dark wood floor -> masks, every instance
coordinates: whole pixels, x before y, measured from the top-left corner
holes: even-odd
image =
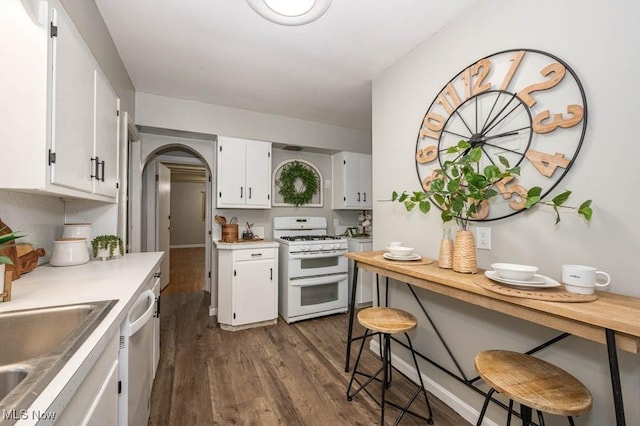
[[[169,253],[170,257],[170,277],[169,284],[163,289],[162,294],[166,294],[188,292],[203,290],[204,286],[205,251],[204,247],[193,247],[189,248],[171,248]]]
[[[344,355],[348,315],[342,314],[305,321],[289,325],[280,318],[277,325],[232,332],[220,330],[214,317],[208,317],[209,300],[208,293],[198,292],[163,294],[161,324],[161,359],[152,394],[150,425],[330,425],[379,424],[379,407],[362,393],[349,403],[345,396],[349,376],[344,370]],[[469,424],[448,407],[431,396],[435,424],[444,426]],[[391,397],[403,402],[408,398],[410,381],[396,373],[390,391]],[[374,369],[379,361],[369,350],[364,357],[367,366]],[[388,408],[385,420],[390,425],[398,411]],[[423,424],[406,415],[401,424]],[[418,411],[426,411],[423,404],[413,406]]]

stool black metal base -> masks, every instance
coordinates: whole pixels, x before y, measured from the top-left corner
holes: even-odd
[[[398,425],[403,416],[407,413],[424,420],[429,424],[433,424],[432,415],[432,411],[413,348],[411,341],[407,333],[404,334],[408,342],[420,383],[411,397],[403,407],[386,399],[386,391],[391,385],[391,372],[394,367],[391,362],[391,352],[390,345],[391,341],[390,334],[377,332],[371,333],[367,328],[362,340],[347,391],[347,400],[351,401],[360,391],[364,391],[370,397],[380,406],[381,410],[380,424],[384,425],[385,404],[393,406],[401,411],[394,421],[394,425]],[[367,337],[376,335],[381,335],[384,342],[384,349],[381,345],[380,349],[382,356],[382,366],[373,374],[368,374],[357,370]],[[428,418],[408,409],[422,392],[428,409]],[[381,397],[379,402],[374,396],[366,387],[373,382],[381,383]],[[363,382],[360,381],[357,376],[362,376],[368,379]],[[354,381],[359,387],[352,392]],[[377,377],[382,373],[382,380]]]
[[[538,424],[531,422],[531,408],[525,406],[521,406],[522,426],[545,426],[545,423],[543,414],[540,410],[536,410],[538,418]],[[485,415],[492,396],[496,391],[495,389],[491,388],[487,394],[479,417],[476,426],[481,426],[483,419]],[[509,399],[508,414],[506,426],[510,426],[513,412],[513,408],[514,400]],[[575,424],[572,416],[567,416],[570,426],[575,426]]]

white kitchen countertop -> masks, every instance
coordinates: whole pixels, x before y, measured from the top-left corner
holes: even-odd
[[[213,241],[217,249],[222,250],[250,249],[272,248],[279,247],[279,243],[278,242],[262,240],[263,241],[244,241],[232,243],[225,242],[219,241]]]
[[[87,302],[118,299],[116,304],[33,403],[30,407],[24,407],[30,412],[52,412],[60,413],[115,333],[119,333],[119,329],[129,310],[142,290],[142,285],[150,278],[163,256],[163,252],[125,254],[123,258],[106,261],[91,261],[83,265],[65,267],[41,266],[12,283],[12,301],[0,303],[0,312]],[[37,419],[19,420],[17,425],[28,425],[35,424]]]

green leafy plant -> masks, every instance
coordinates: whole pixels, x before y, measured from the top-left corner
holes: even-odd
[[[91,243],[92,245],[92,250],[94,258],[98,257],[98,249],[108,250],[109,255],[107,259],[111,259],[115,258],[114,254],[116,249],[118,249],[120,256],[124,256],[124,246],[121,238],[115,235],[101,235],[94,238]]]
[[[15,245],[15,240],[25,236],[20,234],[16,232],[12,232],[1,235],[0,236],[0,250],[9,248]],[[10,257],[4,255],[0,255],[0,264],[8,264],[12,265],[13,263]],[[0,229],[0,233],[1,232],[8,228],[6,228],[5,226],[4,228]]]
[[[407,211],[411,211],[417,206],[422,213],[429,213],[433,201],[442,210],[441,219],[445,223],[455,219],[459,227],[463,230],[467,230],[469,221],[480,212],[483,203],[498,195],[502,195],[496,188],[496,184],[503,179],[512,177],[520,173],[520,167],[511,167],[507,159],[502,156],[498,157],[502,167],[492,164],[485,166],[483,170],[479,170],[478,164],[483,155],[480,147],[473,147],[469,142],[461,140],[458,145],[448,148],[446,154],[457,154],[454,160],[446,160],[443,164],[441,169],[436,170],[436,174],[426,191],[418,191],[410,193],[404,191],[401,195],[393,190],[392,201],[403,203]],[[542,188],[533,186],[527,193],[524,207],[528,209],[537,204],[544,204],[552,207],[556,217],[555,223],[560,223],[560,208],[574,209],[588,221],[592,218],[591,200],[585,201],[578,207],[564,205],[572,191],[566,190],[549,201],[541,199]]]
[[[279,192],[283,197],[284,202],[296,206],[304,205],[309,203],[318,190],[318,179],[314,171],[303,163],[294,161],[284,166],[279,177]],[[299,180],[301,183],[301,188],[299,189],[295,186]]]

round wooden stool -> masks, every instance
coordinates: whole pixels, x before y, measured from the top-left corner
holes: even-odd
[[[360,310],[357,315],[358,322],[366,329],[361,344],[347,391],[347,398],[350,402],[362,389],[381,407],[381,424],[384,424],[385,403],[401,410],[393,424],[397,425],[406,412],[426,421],[433,425],[432,412],[411,341],[408,332],[417,327],[417,319],[411,314],[401,310],[385,307],[373,307]],[[403,333],[407,340],[419,380],[419,385],[407,403],[402,406],[386,399],[385,390],[391,386],[391,371],[393,367],[391,361],[391,334]],[[385,344],[380,346],[382,356],[382,366],[373,374],[368,374],[357,370],[367,337],[380,335]],[[428,417],[423,416],[408,409],[422,392],[428,409]],[[366,388],[373,381],[381,383],[381,398],[378,402]],[[360,382],[357,375],[363,376],[367,378],[364,382]],[[352,390],[354,382],[359,385],[358,389]],[[377,377],[382,372],[382,381]]]
[[[572,416],[577,416],[588,412],[592,406],[592,397],[590,392],[579,380],[559,367],[529,355],[505,350],[489,350],[478,354],[475,359],[475,366],[481,378],[492,387],[485,400],[476,426],[480,426],[492,394],[497,391],[510,399],[507,424],[510,424],[514,400],[521,405],[521,413],[523,425],[531,423],[531,408],[537,411],[540,426],[544,425],[543,412],[558,415],[567,416],[570,424],[574,425]]]

